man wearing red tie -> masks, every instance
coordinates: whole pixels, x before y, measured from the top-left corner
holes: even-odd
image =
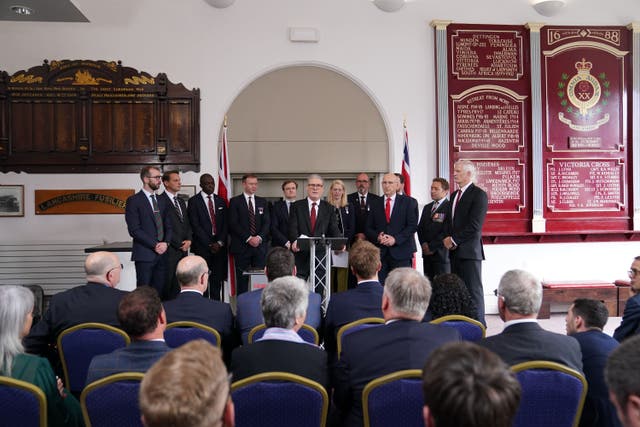
[[[482,261],[484,257],[481,234],[488,208],[488,198],[486,192],[473,184],[476,174],[475,164],[468,160],[458,160],[454,165],[454,171],[453,176],[458,188],[452,195],[448,214],[445,219],[445,237],[442,242],[448,250],[451,263],[451,272],[458,275],[465,282],[470,294],[478,309],[478,319],[484,324],[484,295],[482,281]]]
[[[383,196],[371,202],[371,210],[367,218],[366,235],[367,239],[379,247],[382,267],[379,273],[379,280],[383,285],[388,273],[392,270],[399,267],[411,267],[413,255],[416,250],[414,235],[417,229],[418,217],[418,206],[416,200],[408,196],[396,193],[400,179],[394,173],[386,173],[383,178],[382,184]]]

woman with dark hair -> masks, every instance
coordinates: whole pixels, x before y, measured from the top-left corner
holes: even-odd
[[[32,292],[27,288],[20,286],[6,286],[0,286],[0,375],[9,377],[31,383],[40,388],[45,394],[47,401],[47,410],[48,426],[84,426],[80,406],[76,398],[64,389],[61,380],[57,379],[47,359],[24,353],[22,338],[28,334],[33,320],[32,315],[34,304],[34,298]]]
[[[449,315],[463,315],[477,320],[477,310],[464,283],[460,277],[452,273],[445,273],[435,277],[432,283],[432,293],[428,309],[425,315],[425,322]]]

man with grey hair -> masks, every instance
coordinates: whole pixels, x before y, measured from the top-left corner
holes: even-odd
[[[510,270],[503,275],[496,292],[500,317],[505,323],[503,333],[480,340],[479,344],[499,355],[507,364],[511,365],[534,360],[545,360],[559,363],[581,372],[582,368],[582,356],[579,343],[575,338],[547,331],[541,328],[537,321],[537,317],[542,299],[542,286],[539,280],[530,273],[523,270]]]
[[[308,292],[307,284],[302,280],[293,276],[286,276],[274,280],[263,290],[261,298],[261,306],[265,324],[267,328],[262,338],[253,344],[247,345],[234,350],[232,357],[231,368],[235,381],[260,373],[277,371],[290,373],[302,376],[319,383],[328,390],[327,354],[314,345],[304,342],[297,332],[305,321],[308,302]]]
[[[445,343],[460,340],[460,334],[452,328],[422,322],[431,294],[431,287],[427,278],[417,271],[407,267],[402,267],[393,270],[387,277],[381,303],[385,324],[363,330],[347,335],[343,340],[342,351],[333,373],[334,402],[340,413],[339,417],[345,420],[343,426],[362,426],[363,421],[362,402],[362,392],[366,384],[373,379],[396,371],[410,369],[421,369],[431,352]]]

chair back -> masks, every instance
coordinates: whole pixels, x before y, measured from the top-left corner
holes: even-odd
[[[82,392],[80,399],[83,416],[86,427],[109,427],[113,426],[126,427],[142,427],[138,396],[141,382],[145,374],[136,372],[127,372],[112,375],[98,380],[88,385]]]
[[[47,427],[47,407],[45,395],[41,389],[30,383],[4,376],[0,376],[0,415],[0,427],[11,427],[15,426],[30,427]]]
[[[406,427],[424,427],[423,410],[422,372],[419,368],[395,372],[373,380],[368,383],[363,390],[362,399],[363,414],[365,427],[382,427],[395,425]]]
[[[324,427],[326,422],[329,403],[328,395],[325,389],[319,383],[297,375],[281,372],[270,372],[252,376],[233,383],[231,388],[236,417],[235,421],[236,427]]]
[[[555,427],[574,427],[578,426],[587,391],[587,382],[582,374],[561,364],[547,361],[529,361],[512,366],[511,370],[515,372],[522,388],[522,394],[519,408],[515,418],[514,427],[532,427],[536,426]]]
[[[480,322],[467,316],[459,315],[448,315],[433,320],[429,323],[435,324],[439,324],[457,329],[464,341],[476,342],[485,337],[486,333],[486,327]]]
[[[368,317],[351,322],[344,325],[339,328],[336,336],[337,346],[337,350],[338,358],[339,360],[342,350],[342,342],[344,337],[354,332],[372,327],[379,326],[385,323],[384,318],[372,317]]]
[[[59,356],[62,363],[65,379],[65,383],[72,393],[79,394],[85,385],[89,365],[94,356],[112,352],[129,344],[130,340],[127,334],[120,329],[108,325],[97,323],[83,323],[64,330],[58,337],[57,342]]]
[[[176,348],[190,341],[198,339],[204,339],[213,345],[219,348],[221,347],[221,338],[219,332],[209,326],[194,322],[186,321],[180,321],[178,322],[173,322],[168,324],[164,333],[165,340],[167,345],[172,348]]]
[[[297,333],[305,342],[317,345],[319,344],[319,336],[316,330],[311,326],[304,323]],[[252,328],[248,335],[248,343],[252,344],[263,336],[267,326],[263,323]]]

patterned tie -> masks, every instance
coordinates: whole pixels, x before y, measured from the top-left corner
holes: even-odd
[[[249,225],[249,231],[251,236],[255,236],[256,234],[256,221],[254,207],[252,201],[252,197],[248,197],[248,203]]]
[[[157,239],[160,243],[164,238],[164,232],[163,223],[161,215],[155,195],[156,194],[152,194],[151,197],[154,219],[156,225],[157,233]]]
[[[391,205],[391,198],[389,197],[387,197],[385,205],[385,214],[386,222],[389,223],[390,223]]]
[[[457,210],[459,202],[461,197],[462,191],[460,190],[459,189],[457,195],[455,199],[455,203],[452,209],[452,220],[455,215],[455,211]]]
[[[360,206],[361,210],[367,209],[366,208],[366,204],[365,197],[361,195],[360,198]]]
[[[212,235],[216,235],[216,220],[214,206],[212,201],[212,197],[210,194],[208,197],[207,195],[208,203],[208,208],[212,226]]]
[[[290,206],[291,202],[290,201],[286,201],[287,212],[289,215],[290,211]]]
[[[432,207],[431,211],[431,215],[433,215],[436,211],[438,207],[439,203],[438,201],[434,201]]]
[[[177,212],[179,218],[182,223],[183,221],[183,217],[182,213],[177,196],[174,196],[174,202],[175,208]]]
[[[339,230],[342,235],[344,235],[343,223],[342,222],[342,217],[341,213],[340,208],[336,208],[335,211],[335,213]]]
[[[316,219],[317,214],[316,213],[316,207],[317,203],[313,202],[312,204],[310,216],[311,234],[313,236],[315,231]]]

